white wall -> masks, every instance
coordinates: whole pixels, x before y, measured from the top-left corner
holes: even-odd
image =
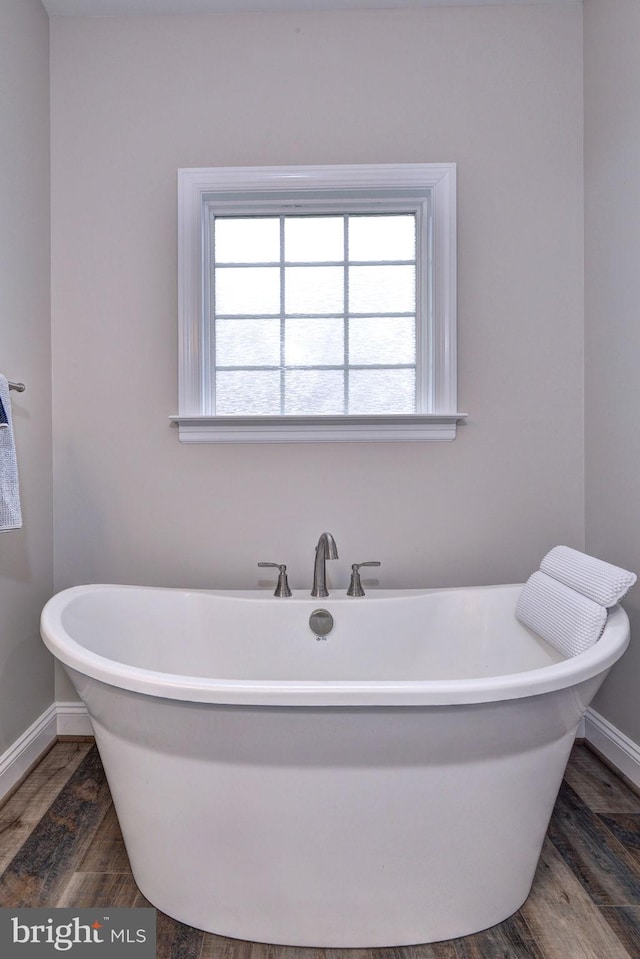
[[[640,430],[637,417],[640,406],[640,140],[640,4],[635,0],[585,0],[585,272],[586,318],[586,543],[589,551],[640,573]],[[636,743],[640,742],[640,712],[637,695],[640,678],[640,586],[635,587],[625,605],[632,621],[632,643],[623,660],[615,667],[594,703],[595,708]]]
[[[91,581],[227,587],[267,584],[257,560],[288,562],[293,586],[310,586],[314,544],[324,528],[335,533],[341,559],[329,564],[332,586],[345,587],[350,562],[381,559],[381,586],[520,582],[554,543],[584,547],[583,424],[582,16],[580,6],[514,5],[364,12],[52,20],[53,357],[54,361],[56,587]],[[452,444],[256,446],[182,446],[166,418],[177,410],[176,254],[176,169],[184,166],[456,160],[459,186],[459,407],[471,416]]]
[[[0,533],[0,754],[43,713],[53,700],[53,662],[39,638],[39,613],[53,590],[51,412],[49,158],[49,22],[40,0],[2,0],[0,7],[0,295],[0,370],[11,379],[26,382],[26,393],[11,393],[21,490],[23,530]]]

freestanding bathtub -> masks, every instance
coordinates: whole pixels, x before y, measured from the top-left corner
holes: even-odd
[[[580,718],[613,663],[623,654],[629,639],[628,618],[620,606],[612,609],[603,635],[590,650],[568,660],[513,618],[520,586],[433,590],[375,591],[360,599],[336,594],[320,601],[300,592],[285,600],[257,591],[193,591],[91,584],[66,590],[49,601],[41,617],[44,643],[65,666],[90,715],[137,884],[154,906],[182,922],[225,936],[281,944],[323,947],[370,947],[414,944],[463,936],[500,922],[518,909],[528,895],[547,826]],[[333,616],[334,628],[324,637],[309,627],[310,614],[320,606]]]

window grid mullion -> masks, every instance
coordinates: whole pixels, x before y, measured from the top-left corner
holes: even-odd
[[[207,283],[202,285],[207,321],[204,325],[203,338],[202,362],[204,375],[201,387],[201,401],[205,410],[209,413],[215,413],[216,381],[216,359],[215,350],[216,336],[215,325],[216,321],[215,306],[216,263],[215,256],[215,232],[216,228],[215,215],[209,212],[209,227],[206,231],[204,239],[205,247],[204,252],[208,266]]]
[[[349,354],[349,218],[346,213],[343,218],[344,236],[344,329],[343,335],[344,337],[344,362],[343,385],[343,413],[348,415],[349,409],[349,393],[350,381]]]
[[[414,311],[395,312],[387,311],[371,311],[364,313],[350,312],[350,317],[354,319],[379,318],[393,318],[414,317]],[[281,313],[270,313],[230,314],[218,313],[216,318],[227,320],[241,322],[248,318],[255,319],[280,319]],[[287,318],[292,319],[319,318],[327,319],[343,317],[344,311],[329,313],[314,312],[306,313],[290,313],[286,314]]]
[[[280,218],[280,414],[285,415],[285,342],[286,330],[285,305],[285,216],[281,214]]]
[[[416,266],[416,259],[375,259],[373,260],[350,260],[350,266]],[[280,267],[282,260],[258,262],[250,261],[221,262],[216,265],[222,269],[236,269]],[[285,260],[285,266],[290,267],[313,267],[317,266],[324,267],[340,267],[344,266],[344,260],[321,260],[315,261],[311,260],[291,261]]]
[[[283,369],[282,365],[258,364],[223,364],[218,366],[218,371],[279,371]],[[376,364],[351,364],[349,369],[366,371],[385,370],[399,370],[404,369],[415,370],[415,364],[411,363],[380,363]],[[299,371],[344,370],[344,364],[320,363],[316,365],[300,364],[288,364],[283,368],[287,371]]]

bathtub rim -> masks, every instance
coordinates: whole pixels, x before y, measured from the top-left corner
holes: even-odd
[[[453,680],[258,680],[209,678],[161,672],[128,665],[93,652],[72,638],[63,626],[62,617],[66,605],[79,595],[97,591],[132,591],[210,594],[231,599],[269,599],[269,590],[197,589],[96,583],[76,586],[59,591],[46,603],[41,616],[41,636],[49,651],[64,665],[83,675],[111,686],[158,698],[201,704],[281,706],[425,706],[478,704],[530,697],[577,685],[607,671],[624,653],[630,641],[629,618],[620,604],[610,608],[604,633],[591,648],[574,657],[531,670],[490,677]],[[515,589],[523,584],[501,584],[488,586],[370,590],[368,596],[375,601],[412,597],[431,593]],[[310,599],[305,591],[296,590],[293,597]],[[354,602],[337,594],[330,601]]]

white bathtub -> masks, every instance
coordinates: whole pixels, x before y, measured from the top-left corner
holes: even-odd
[[[142,892],[159,909],[182,922],[226,936],[280,944],[323,947],[370,947],[412,944],[459,937],[500,922],[518,909],[528,895],[552,809],[580,718],[610,668],[629,644],[628,618],[620,606],[611,610],[604,634],[590,651],[567,660],[513,618],[520,586],[439,590],[375,591],[360,599],[337,594],[320,600],[299,592],[285,600],[260,592],[191,591],[96,585],[69,589],[52,598],[41,615],[43,641],[66,668],[90,715],[135,877]],[[309,628],[309,614],[319,607],[332,613],[335,628],[320,639]]]

